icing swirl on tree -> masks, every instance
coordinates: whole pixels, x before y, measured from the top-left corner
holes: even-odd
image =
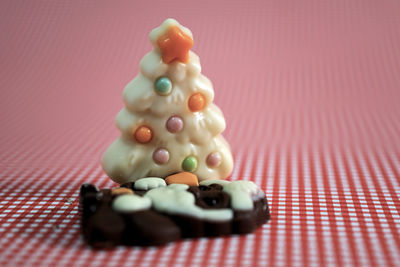
[[[154,50],[144,56],[140,63],[140,73],[124,88],[123,97],[125,106],[116,117],[116,124],[122,135],[107,149],[102,158],[102,165],[105,172],[116,182],[123,183],[136,180],[142,177],[155,176],[164,178],[176,172],[187,171],[196,174],[200,180],[211,179],[224,179],[232,173],[233,161],[229,146],[221,134],[225,128],[225,121],[221,110],[213,103],[214,91],[210,80],[201,74],[201,68],[198,56],[190,50],[193,45],[193,36],[190,30],[182,26],[175,19],[167,19],[162,25],[152,31],[149,36]]]

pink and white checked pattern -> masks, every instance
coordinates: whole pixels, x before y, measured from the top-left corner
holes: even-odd
[[[0,266],[232,266],[398,266],[400,262],[400,49],[400,5],[398,1],[228,1],[224,2],[202,1],[191,3],[180,0],[137,3],[120,1],[112,3],[100,1],[7,1],[0,2],[0,119],[2,132],[0,142]],[[133,248],[121,247],[107,251],[96,251],[85,246],[80,235],[77,201],[79,185],[88,181],[104,188],[114,185],[102,172],[99,162],[104,150],[119,134],[112,121],[122,106],[121,95],[123,87],[138,71],[139,61],[150,48],[147,33],[168,17],[174,17],[194,31],[195,50],[202,60],[203,71],[214,83],[217,103],[225,113],[228,127],[224,134],[232,145],[236,166],[231,179],[252,179],[266,191],[272,214],[271,221],[250,235],[210,239],[185,240],[160,248]]]

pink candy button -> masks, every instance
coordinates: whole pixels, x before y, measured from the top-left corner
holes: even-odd
[[[182,130],[183,126],[183,121],[180,117],[176,116],[173,116],[169,118],[166,124],[167,130],[172,133],[176,133]]]
[[[206,160],[207,165],[212,168],[218,167],[220,165],[221,161],[221,157],[219,153],[218,152],[214,152],[209,154]]]
[[[169,158],[169,154],[168,150],[161,148],[160,148],[155,151],[154,150],[153,156],[153,160],[158,164],[164,164],[168,162]]]

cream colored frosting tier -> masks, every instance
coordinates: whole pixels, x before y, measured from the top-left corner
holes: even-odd
[[[116,182],[121,184],[126,182],[133,181],[141,178],[154,176],[164,178],[171,174],[182,171],[181,163],[189,155],[195,156],[198,161],[198,167],[193,173],[197,175],[200,181],[208,179],[222,179],[230,175],[233,165],[233,161],[229,146],[221,134],[217,136],[204,145],[195,145],[191,143],[182,144],[175,141],[167,142],[162,141],[158,144],[154,143],[152,145],[144,144],[138,144],[130,139],[122,136],[115,141],[106,151],[103,156],[102,163],[103,168],[108,175]],[[170,158],[168,163],[160,165],[154,162],[152,158],[152,154],[158,147],[162,147],[166,149],[170,152]],[[220,152],[221,158],[221,165],[216,168],[210,168],[206,163],[206,159],[209,154],[216,151]]]
[[[158,38],[163,35],[171,26],[178,27],[186,35],[192,37],[192,33],[173,19],[168,19],[159,27],[150,32],[150,40],[154,47],[153,51],[145,55],[140,63],[140,72],[125,88],[123,92],[123,99],[125,106],[116,117],[116,124],[122,135],[107,149],[102,158],[102,165],[105,172],[116,182],[122,183],[150,176],[165,177],[173,173],[182,171],[182,161],[190,155],[197,160],[198,167],[193,171],[201,180],[210,179],[223,179],[231,174],[233,167],[233,161],[229,146],[225,139],[220,135],[226,127],[225,120],[221,111],[213,102],[214,92],[211,81],[201,74],[201,67],[199,58],[194,52],[189,51],[189,59],[186,63],[175,61],[169,64],[165,64],[162,59],[161,51],[157,43]],[[135,139],[135,130],[144,125],[152,131],[151,142],[141,143]],[[204,106],[201,110],[194,112],[189,109],[188,103],[191,96],[199,93],[204,97]],[[171,87],[169,94],[160,94],[156,89],[156,81],[162,77],[169,79]],[[180,117],[183,127],[178,131],[170,131],[167,127],[167,121],[174,116]],[[168,151],[169,159],[162,163],[156,163],[152,154],[159,149]],[[220,165],[210,166],[210,162],[215,162],[215,157],[207,162],[207,157],[214,153],[220,156]]]
[[[116,122],[117,126],[120,130],[127,138],[131,138],[133,132],[138,126],[145,125],[149,125],[154,133],[153,139],[163,143],[169,143],[174,140],[175,141],[182,144],[191,143],[199,145],[208,143],[213,137],[217,135],[225,129],[225,121],[221,111],[215,104],[210,104],[202,113],[182,112],[167,112],[162,116],[157,116],[157,117],[150,113],[144,113],[142,114],[130,112],[128,109],[124,108],[120,111],[116,118]],[[172,133],[166,130],[166,123],[171,116],[179,116],[183,122],[183,126],[182,130],[176,133]]]
[[[160,53],[153,50],[142,59],[140,67],[141,73],[136,76],[125,88],[123,94],[123,99],[127,109],[133,112],[145,112],[157,116],[161,116],[166,112],[190,112],[185,102],[191,94],[199,92],[203,94],[206,100],[206,106],[213,102],[214,94],[213,87],[210,80],[199,72],[193,70],[200,70],[200,65],[198,57],[191,51],[189,62],[185,64],[178,62],[167,64],[163,64]],[[160,96],[154,89],[154,82],[161,77],[168,77],[172,83],[172,92],[166,96]],[[156,64],[158,68],[148,67]]]

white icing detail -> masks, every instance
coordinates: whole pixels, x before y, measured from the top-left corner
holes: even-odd
[[[227,193],[231,196],[231,205],[234,210],[253,210],[253,196],[257,195],[258,191],[260,190],[256,184],[250,181],[238,180],[240,181],[234,181],[227,184],[223,185],[223,191]]]
[[[175,82],[179,82],[183,81],[186,77],[186,64],[179,62],[175,62],[171,64],[168,72],[168,76]]]
[[[204,185],[208,186],[212,184],[218,184],[223,186],[223,191],[229,194],[231,198],[231,205],[234,210],[249,210],[253,209],[253,202],[260,199],[264,198],[265,196],[264,192],[254,183],[250,181],[246,181],[242,180],[232,182],[224,180],[204,180],[199,183],[200,185]]]
[[[198,55],[191,51],[189,51],[190,62],[187,64],[187,68],[188,76],[192,76],[195,77],[199,76],[201,71],[201,67],[200,60]]]
[[[113,201],[112,204],[112,208],[117,211],[120,212],[131,212],[148,209],[150,208],[152,204],[150,199],[145,197],[141,197],[137,195],[124,194],[124,195],[117,196]]]
[[[219,180],[211,179],[209,180],[205,180],[200,182],[199,184],[202,185],[208,186],[212,184],[218,184],[222,186],[226,185],[232,182],[225,180]]]
[[[168,65],[164,63],[163,62],[160,53],[156,52],[157,51],[152,51],[145,55],[140,62],[140,66],[141,74],[142,74],[148,78],[155,81],[155,79],[159,78],[160,76],[164,76],[168,69]]]
[[[184,184],[170,184],[169,187],[170,188],[174,190],[180,191],[184,191],[188,189],[189,187],[188,185]]]
[[[265,194],[259,187],[257,193],[253,196],[253,200],[257,200],[261,199],[265,197]]]
[[[145,77],[142,74],[138,74],[132,81],[128,83],[123,92],[123,99],[127,109],[133,112],[139,112],[147,110],[151,107],[157,96],[157,95],[154,89],[154,83],[149,79]],[[125,120],[131,123],[131,118],[118,118],[118,115],[116,119],[117,124],[123,120]],[[136,116],[135,114],[131,114],[131,116]]]
[[[153,189],[159,187],[166,186],[165,180],[161,178],[155,177],[145,177],[147,178],[142,178],[136,181],[135,180],[134,188],[137,190],[148,190]]]
[[[149,191],[144,196],[151,199],[153,204],[153,208],[160,212],[164,212],[170,214],[176,214],[192,216],[201,219],[211,220],[218,221],[225,221],[229,220],[233,218],[233,211],[230,209],[203,209],[195,205],[195,199],[194,195],[186,190],[188,187],[187,185],[177,184],[172,184],[168,186],[156,188]]]

